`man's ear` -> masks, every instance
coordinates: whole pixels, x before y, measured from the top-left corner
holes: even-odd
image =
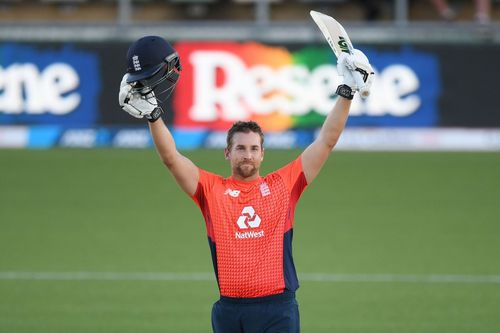
[[[229,148],[225,148],[224,151],[224,156],[226,160],[229,160],[230,158],[229,153],[230,155],[230,151]]]
[[[264,157],[264,155],[265,151],[263,147],[262,148],[262,152],[261,161],[263,161]]]

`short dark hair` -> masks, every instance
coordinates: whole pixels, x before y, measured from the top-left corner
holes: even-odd
[[[261,128],[256,122],[252,121],[236,121],[229,130],[227,136],[227,148],[230,148],[232,144],[232,139],[235,133],[240,132],[246,133],[253,132],[259,134],[261,141],[261,148],[263,147],[264,141],[264,136],[263,132]]]

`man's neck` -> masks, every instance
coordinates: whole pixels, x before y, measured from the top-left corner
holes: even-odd
[[[232,174],[232,178],[238,181],[242,181],[249,182],[256,180],[260,177],[259,173],[257,171],[257,173],[251,176],[247,177],[242,177],[241,175],[234,173]]]

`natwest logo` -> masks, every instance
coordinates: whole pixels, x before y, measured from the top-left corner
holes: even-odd
[[[263,237],[264,235],[264,230],[259,231],[261,232],[250,231],[244,232],[236,232],[235,234],[235,238],[239,239],[258,238]]]
[[[261,225],[261,219],[255,212],[254,208],[251,206],[245,206],[242,211],[241,214],[236,223],[240,229],[257,228]],[[258,238],[264,237],[264,230],[259,231],[255,231],[235,232],[235,238],[239,239]]]
[[[254,208],[251,206],[247,206],[242,209],[241,216],[237,219],[237,224],[240,229],[254,228],[258,228],[259,227],[261,223],[261,219],[255,212]]]

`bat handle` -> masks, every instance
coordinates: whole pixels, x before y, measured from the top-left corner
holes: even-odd
[[[367,98],[370,94],[370,93],[369,89],[366,89],[364,80],[363,79],[361,73],[355,71],[353,74],[353,76],[355,80],[359,90],[359,92],[362,98]]]

